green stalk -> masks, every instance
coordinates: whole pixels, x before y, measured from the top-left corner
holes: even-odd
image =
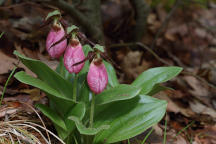
[[[3,89],[3,90],[0,102],[0,106],[1,106],[3,98],[4,98],[4,96],[8,83],[13,75],[16,69],[16,67],[14,67],[9,76],[7,80]]]
[[[95,103],[95,95],[96,94],[92,93],[92,97],[90,111],[90,126],[92,129],[93,125],[94,111]]]
[[[77,90],[77,86],[78,76],[76,73],[75,76],[73,84],[73,99],[76,103]]]
[[[64,77],[64,67],[63,56],[61,56],[60,59],[60,75]]]

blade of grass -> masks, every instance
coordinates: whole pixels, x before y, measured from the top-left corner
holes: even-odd
[[[189,135],[187,131],[186,134],[186,135],[189,142],[189,144],[192,144],[193,142],[193,136]]]
[[[153,127],[151,129],[147,134],[143,140],[141,144],[144,144],[147,139],[153,131],[154,130]]]
[[[8,83],[13,75],[17,67],[14,67],[9,76],[7,80],[3,89],[3,90],[0,102],[0,106],[1,106],[3,98],[4,98],[4,96]]]
[[[4,34],[4,33],[3,31],[0,35],[0,39]]]
[[[128,144],[130,144],[130,140],[128,138]]]
[[[163,144],[166,144],[166,137],[167,125],[167,120],[165,116],[165,124],[164,135]]]
[[[175,137],[176,137],[182,133],[184,131],[190,127],[195,121],[192,121],[192,122],[187,125],[187,126],[183,128],[177,133]]]

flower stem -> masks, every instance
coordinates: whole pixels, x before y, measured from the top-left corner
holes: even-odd
[[[76,103],[77,90],[77,87],[78,75],[75,74],[75,76],[73,84],[73,99]]]
[[[95,95],[93,92],[92,94],[91,106],[90,111],[90,126],[92,129],[93,125],[94,111],[95,103]]]

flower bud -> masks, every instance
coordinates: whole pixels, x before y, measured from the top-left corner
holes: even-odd
[[[108,82],[108,76],[104,63],[103,64],[102,59],[94,59],[91,63],[89,69],[88,75],[87,76],[87,80],[89,87],[93,93],[98,94],[102,92],[106,87]]]
[[[60,25],[54,25],[51,29],[47,37],[46,42],[46,48],[49,54],[52,58],[58,58],[62,55],[65,50],[67,45],[67,41],[66,39],[57,44],[53,46],[52,45],[60,40],[64,37],[65,33],[65,32],[62,26]]]
[[[64,55],[64,65],[69,72],[72,73],[76,73],[76,74],[80,72],[84,65],[84,62],[74,66],[73,65],[85,59],[85,56],[83,51],[82,46],[79,41],[77,42],[74,41],[69,43],[66,49],[66,51]]]

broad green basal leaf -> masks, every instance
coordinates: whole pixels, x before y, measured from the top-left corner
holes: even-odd
[[[95,135],[100,132],[106,129],[109,129],[109,125],[102,125],[98,127],[88,128],[82,123],[80,119],[74,116],[70,116],[69,119],[74,121],[79,132],[84,135]]]
[[[45,115],[55,124],[62,128],[62,129],[67,130],[64,120],[60,117],[58,116],[60,115],[56,114],[56,112],[51,110],[50,108],[44,105],[40,104],[36,105],[36,107]]]
[[[31,71],[35,73],[38,77],[40,79],[54,89],[55,89],[60,93],[65,96],[71,99],[72,99],[72,95],[71,91],[72,89],[72,84],[57,73],[51,69],[45,64],[38,60],[33,59],[29,58],[26,57],[22,55],[16,51],[14,51],[14,54],[17,55],[24,65],[28,67]]]
[[[96,136],[94,139],[94,143],[97,144],[104,143],[104,142],[108,143],[112,143],[120,141],[131,138],[143,132],[147,129],[149,128],[160,121],[164,115],[165,114],[167,102],[163,100],[159,100],[145,95],[141,95],[131,99],[123,101],[114,102],[109,104],[104,108],[103,109],[104,105],[97,107],[97,109],[102,109],[104,110],[99,110],[100,112],[96,112],[96,114],[94,122],[94,126],[99,126],[103,124],[107,124],[111,127],[107,130],[105,130],[98,134]]]
[[[174,67],[159,67],[150,69],[144,72],[140,75],[137,78],[132,84],[133,86],[142,87],[140,94],[148,94],[146,93],[150,92],[154,85],[160,83],[165,82],[173,78],[177,75],[182,71],[182,69],[181,67],[177,67],[173,66]]]
[[[74,103],[72,100],[66,97],[51,87],[46,83],[38,79],[26,74],[26,73],[22,71],[15,74],[14,77],[21,82],[38,88],[45,92],[49,98],[55,102],[56,107],[61,108],[61,112],[63,113],[67,111]],[[64,103],[64,106],[62,106],[62,103]]]
[[[154,86],[151,90],[147,95],[152,96],[161,91],[168,90],[174,90],[172,88],[166,87],[159,84],[158,84],[154,85]]]
[[[100,105],[108,103],[115,101],[123,100],[128,99],[130,99],[134,97],[139,94],[139,93],[141,89],[140,87],[136,87],[131,85],[121,84],[113,88],[108,89],[97,95],[96,95],[95,99],[95,103],[98,105]]]
[[[86,110],[85,104],[81,102],[79,103],[78,103],[68,111],[68,113],[64,116],[65,122],[66,120],[66,125],[69,126],[71,121],[71,120],[68,119],[68,117],[72,116],[76,116],[77,117],[81,120],[82,120],[85,114]]]
[[[71,108],[65,115],[64,118],[65,124],[67,128],[67,131],[63,131],[57,127],[56,126],[57,130],[58,130],[63,133],[61,136],[62,139],[64,139],[68,137],[75,129],[76,127],[74,121],[73,121],[67,118],[71,116],[75,116],[78,117],[81,121],[83,117],[84,117],[85,113],[86,110],[85,105],[84,103],[78,103],[76,104],[72,107]]]
[[[42,81],[39,79],[38,79],[26,74],[25,72],[21,71],[19,72],[17,72],[14,76],[16,79],[23,83],[36,87],[49,94],[55,97],[56,97],[66,100],[71,101],[71,99],[69,99],[63,95],[62,95],[57,91],[51,87],[46,83]]]

